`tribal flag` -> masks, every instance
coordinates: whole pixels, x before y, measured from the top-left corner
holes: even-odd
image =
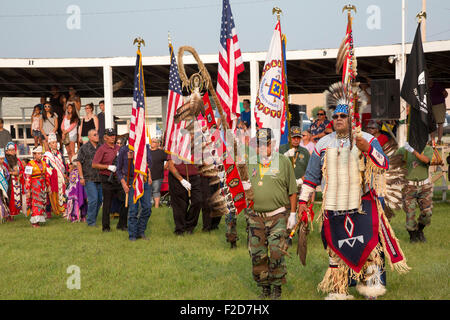
[[[239,98],[238,93],[238,81],[237,76],[244,70],[244,66],[238,40],[229,0],[223,0],[222,21],[221,28],[219,58],[217,84],[216,92],[226,116],[229,127],[233,129],[236,127],[237,118],[240,114]]]
[[[275,142],[274,149],[278,151],[281,135],[285,132],[286,104],[284,92],[285,88],[285,77],[283,71],[283,65],[281,38],[281,30],[280,21],[278,21],[275,28],[263,70],[255,106],[255,115],[256,123],[259,128],[271,128],[274,133]]]
[[[132,109],[132,117],[130,125],[129,148],[134,151],[134,181],[133,179],[134,194],[133,199],[134,203],[144,194],[144,176],[147,176],[147,160],[146,138],[147,140],[145,121],[145,93],[144,74],[142,64],[142,56],[140,51],[138,48],[134,78],[133,104]]]
[[[169,79],[168,104],[167,108],[166,131],[164,148],[169,154],[173,154],[183,160],[191,162],[193,161],[191,149],[191,143],[190,134],[189,134],[183,130],[186,126],[186,121],[180,121],[177,125],[174,120],[174,117],[178,108],[183,105],[183,98],[182,94],[179,74],[175,56],[173,51],[173,47],[169,43],[169,49],[171,62],[170,66]]]
[[[425,147],[428,140],[429,133],[435,131],[435,121],[431,109],[431,104],[430,95],[428,91],[428,83],[426,62],[422,44],[421,33],[420,28],[421,24],[419,22],[416,32],[414,41],[408,61],[404,80],[401,91],[401,97],[411,106],[410,111],[410,120],[409,135],[408,139],[409,143],[417,152],[421,153]]]

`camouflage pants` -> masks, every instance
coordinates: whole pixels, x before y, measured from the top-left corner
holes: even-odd
[[[254,214],[249,214],[248,219],[248,235],[249,239],[248,243],[249,251],[252,261],[252,269],[253,277],[259,286],[272,285],[280,285],[286,282],[285,277],[287,273],[287,269],[284,256],[287,250],[286,235],[286,211],[275,216],[264,218]]]
[[[225,216],[225,221],[227,229],[226,230],[226,236],[227,242],[236,242],[238,239],[236,226],[237,222],[237,216],[233,213],[229,211],[228,212]]]
[[[422,186],[407,185],[404,190],[403,209],[406,214],[406,229],[409,231],[415,231],[418,227],[418,223],[425,225],[425,226],[431,224],[432,208],[433,185],[429,183]],[[415,216],[416,201],[420,209],[420,213],[417,224]]]

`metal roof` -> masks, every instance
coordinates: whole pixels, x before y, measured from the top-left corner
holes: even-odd
[[[59,85],[61,93],[67,91],[69,86],[73,86],[81,97],[101,98],[104,94],[103,66],[112,66],[114,90],[114,97],[131,97],[133,92],[133,80],[135,57],[113,57],[107,58],[27,59],[0,59],[0,97],[38,97],[42,95],[48,95],[51,85]],[[287,51],[288,94],[311,93],[321,93],[332,83],[338,81],[340,77],[335,70],[335,60],[337,53],[337,49],[328,49]],[[395,64],[390,64],[387,58],[401,54],[401,45],[391,45],[387,46],[357,47],[355,53],[358,60],[358,72],[360,76],[372,79],[387,79],[396,77]],[[169,64],[169,56],[147,57],[143,51],[143,61],[146,92],[147,96],[166,96],[168,88]],[[431,77],[443,83],[446,87],[450,87],[450,41],[424,42],[424,50],[426,54],[427,64]],[[251,90],[250,72],[250,61],[258,61],[260,76],[263,68],[266,52],[243,53],[245,71],[239,75],[239,95],[249,95]],[[217,65],[218,55],[200,55],[215,84],[217,76]],[[187,74],[190,75],[198,70],[191,56],[185,56],[184,61]],[[406,44],[406,53],[410,52],[411,44]]]

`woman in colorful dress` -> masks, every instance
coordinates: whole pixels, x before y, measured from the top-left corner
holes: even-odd
[[[18,216],[22,211],[22,199],[24,184],[25,184],[24,177],[24,166],[21,160],[17,156],[17,151],[16,146],[14,142],[8,142],[6,146],[6,160],[9,166],[10,170],[10,180],[8,194],[9,202],[10,218],[11,222],[17,214]]]
[[[0,222],[3,223],[9,219],[9,215],[8,196],[7,196],[9,184],[9,178],[10,178],[8,165],[4,161],[5,157],[5,153],[3,147],[0,151]]]
[[[49,202],[50,206],[47,211],[47,218],[51,218],[52,213],[56,215],[60,215],[64,214],[66,205],[66,198],[65,193],[66,185],[65,180],[66,167],[64,159],[62,155],[58,150],[57,139],[56,134],[48,134],[48,144],[50,149],[44,154],[43,158],[46,165],[48,174],[50,178]]]
[[[69,174],[69,184],[66,192],[67,200],[67,204],[66,217],[68,221],[73,222],[82,222],[86,221],[87,207],[87,195],[83,185],[81,184],[80,179],[79,172],[75,162],[77,162],[76,155],[72,158],[72,162],[69,166],[70,173]]]
[[[30,222],[34,228],[40,227],[40,223],[45,223],[45,208],[47,197],[47,188],[50,184],[50,181],[46,165],[42,158],[42,146],[33,148],[33,159],[25,166],[25,189],[27,193],[27,201],[28,215],[31,215]]]

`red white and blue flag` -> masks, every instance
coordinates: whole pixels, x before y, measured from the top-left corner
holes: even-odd
[[[165,151],[176,156],[181,159],[186,161],[193,162],[193,156],[191,150],[190,134],[183,130],[187,125],[186,121],[180,121],[177,125],[174,120],[174,117],[178,108],[184,104],[182,93],[180,77],[172,45],[169,43],[169,49],[171,61],[169,75],[169,83],[168,100],[166,124],[166,131],[164,147]]]
[[[147,175],[147,153],[146,142],[147,138],[146,134],[145,117],[145,90],[144,77],[142,63],[142,56],[140,51],[138,48],[134,78],[133,102],[132,111],[132,116],[130,125],[129,148],[134,151],[134,178],[133,182],[134,194],[133,199],[134,203],[144,194],[144,179]]]
[[[240,111],[238,89],[238,75],[244,70],[244,66],[241,52],[239,44],[229,0],[223,0],[222,19],[220,38],[219,60],[216,92],[226,116],[229,127],[233,129],[236,127],[237,119],[240,115]]]

